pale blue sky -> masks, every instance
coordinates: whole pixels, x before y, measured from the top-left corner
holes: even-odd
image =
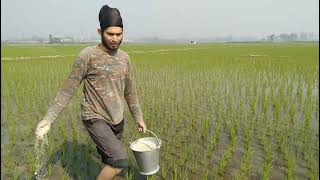
[[[105,4],[118,8],[122,14],[126,36],[129,40],[132,37],[155,36],[169,38],[202,37],[212,37],[228,35],[239,36],[264,36],[272,33],[307,32],[314,32],[319,33],[319,0],[104,0],[29,0],[25,1],[21,0],[1,0],[1,39],[28,37],[35,35],[46,37],[50,34],[61,36],[98,36],[95,29],[99,26],[98,17],[98,13],[101,6]]]

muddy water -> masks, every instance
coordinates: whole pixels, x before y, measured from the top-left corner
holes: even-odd
[[[253,138],[252,147],[253,151],[252,158],[250,164],[251,169],[249,170],[250,178],[251,179],[262,179],[262,175],[264,160],[264,153],[263,148],[259,141],[257,137],[255,138]]]
[[[2,127],[4,127],[3,125],[1,128],[1,146],[8,144],[9,144],[9,134],[8,129]]]
[[[228,138],[228,134],[225,133],[227,132],[221,132],[221,134],[219,138],[218,142],[215,147],[210,162],[215,165],[217,165],[223,154],[223,153],[225,150],[229,141]]]
[[[240,174],[241,163],[244,156],[244,145],[243,138],[241,135],[239,139],[238,137],[238,141],[236,149],[233,155],[232,154],[231,162],[227,165],[226,169],[226,173],[224,178],[227,179],[233,179]]]
[[[6,100],[5,102],[6,97],[5,96],[1,96],[1,146],[5,145],[9,143],[9,133],[7,128],[6,127]]]

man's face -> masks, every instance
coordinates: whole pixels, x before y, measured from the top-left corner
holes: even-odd
[[[104,46],[106,48],[111,51],[117,50],[119,47],[122,41],[123,35],[123,29],[121,27],[111,26],[113,27],[109,27],[102,32],[101,33],[102,43]]]

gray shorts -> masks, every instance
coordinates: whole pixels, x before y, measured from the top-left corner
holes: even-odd
[[[102,156],[102,162],[116,168],[124,168],[124,169],[128,168],[128,157],[126,152],[121,141],[121,139],[124,127],[124,119],[119,124],[115,125],[108,124],[105,120],[97,119],[93,119],[89,120],[83,120],[83,123],[90,135],[93,141],[95,142],[98,153]]]

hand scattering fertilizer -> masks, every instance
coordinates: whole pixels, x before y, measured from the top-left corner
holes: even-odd
[[[161,141],[152,131],[148,130],[146,130],[154,135],[154,137],[147,137],[141,138],[133,142],[130,142],[130,149],[132,150],[140,171],[140,174],[145,175],[150,175],[154,174],[159,171],[160,167],[158,163],[159,161],[159,157],[160,151]]]

